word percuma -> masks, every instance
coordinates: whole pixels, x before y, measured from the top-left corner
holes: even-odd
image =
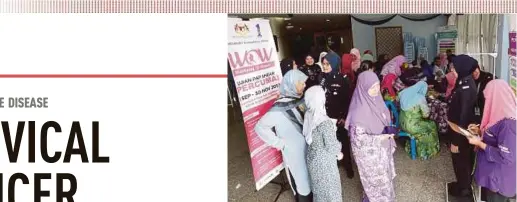
[[[53,121],[48,121],[41,126],[40,135],[40,153],[43,160],[48,163],[56,163],[62,159],[62,163],[69,163],[71,159],[72,155],[79,155],[83,163],[90,163],[88,156],[80,124],[78,121],[74,121],[69,132],[68,142],[63,155],[61,151],[56,151],[52,154],[49,154],[48,141],[50,131],[57,133],[62,133],[62,128],[58,123]],[[12,139],[11,130],[7,121],[2,121],[1,124],[10,163],[17,163],[22,140],[24,134],[28,134],[28,163],[35,163],[35,144],[36,130],[35,121],[29,121],[27,122],[21,121],[17,123],[17,128],[15,129],[14,144]],[[67,173],[58,173],[56,176],[56,190],[55,192],[56,202],[61,202],[65,201],[74,202],[73,196],[77,191],[77,180],[73,174]],[[92,140],[92,163],[109,163],[109,156],[100,157],[99,146],[99,122],[92,122],[92,123],[92,132],[91,136]],[[50,190],[42,190],[41,184],[41,180],[47,179],[51,179],[51,173],[36,173],[34,176],[34,202],[41,202],[42,197],[50,197]],[[19,180],[24,184],[29,184],[29,178],[24,173],[16,173],[9,177],[7,196],[8,194],[8,202],[15,202],[15,193],[16,181]],[[3,202],[3,175],[0,175],[1,184],[0,202]],[[63,190],[63,184],[66,179],[70,184],[70,190]],[[74,148],[74,144],[77,139],[78,148]],[[24,133],[27,124],[28,126],[28,132]]]
[[[8,107],[11,108],[48,108],[48,98],[46,97],[37,97],[39,98],[31,97],[9,97],[8,100]],[[5,108],[5,103],[6,105],[5,99],[4,97],[0,97],[0,108]]]

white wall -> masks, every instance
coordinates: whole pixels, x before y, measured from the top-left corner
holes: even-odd
[[[407,20],[399,16],[394,17],[393,19],[386,23],[378,26],[373,26],[362,24],[352,19],[352,30],[354,47],[359,49],[362,53],[365,50],[371,50],[374,54],[375,58],[377,55],[376,51],[375,38],[375,27],[383,27],[398,26],[402,26],[404,32],[411,32],[415,36],[422,37],[426,38],[426,46],[428,47],[429,57],[430,58],[434,57],[436,52],[436,43],[434,35],[438,27],[447,25],[447,17],[442,15],[435,18],[431,20],[425,21],[413,21]]]

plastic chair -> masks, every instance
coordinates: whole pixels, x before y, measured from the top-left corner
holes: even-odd
[[[385,101],[385,103],[390,112],[392,113],[395,120],[394,121],[392,124],[393,127],[400,128],[399,117],[398,111],[395,105],[392,101]],[[406,132],[405,132],[401,130],[400,131],[398,135],[400,137],[407,137],[411,140],[410,141],[411,159],[414,160],[416,159],[416,141],[414,137]]]

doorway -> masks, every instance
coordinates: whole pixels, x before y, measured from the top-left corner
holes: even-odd
[[[344,54],[345,53],[349,53],[353,46],[352,30],[351,29],[347,29],[345,30],[323,32],[315,33],[314,36],[314,42],[315,42],[314,46],[321,52],[326,50],[326,44],[328,44],[330,39],[336,39],[339,41],[332,41],[332,43],[336,43],[340,44],[339,49],[334,51],[340,55]]]

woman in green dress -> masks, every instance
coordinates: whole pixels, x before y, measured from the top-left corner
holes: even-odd
[[[416,142],[417,157],[425,160],[437,154],[440,149],[436,123],[428,119],[430,110],[429,110],[426,99],[427,87],[428,87],[426,83],[421,81],[414,85],[401,91],[399,95],[401,110],[400,121],[401,129],[415,138]],[[407,152],[410,153],[410,144],[408,140],[405,147]]]

